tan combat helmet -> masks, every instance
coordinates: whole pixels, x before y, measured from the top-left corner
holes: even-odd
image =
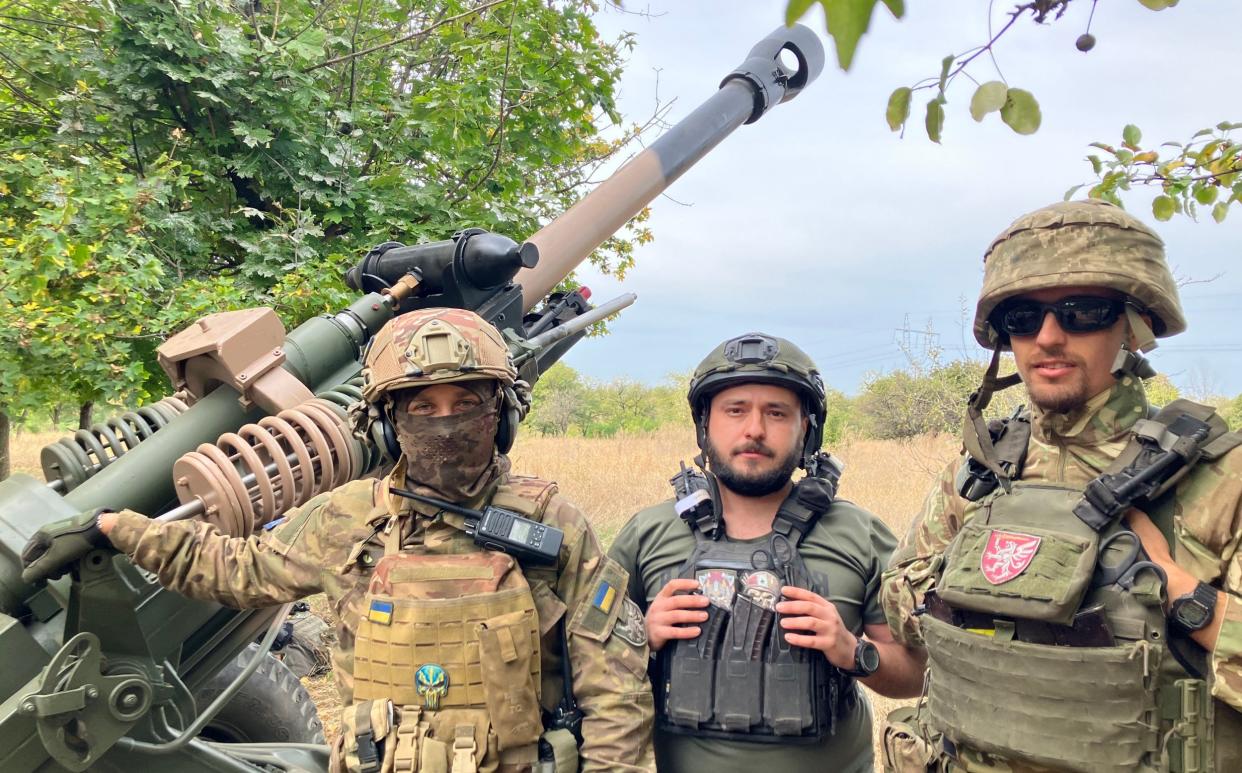
[[[369,402],[380,402],[385,394],[413,387],[493,378],[510,387],[517,381],[517,374],[502,336],[496,328],[471,311],[452,308],[428,308],[407,313],[387,323],[374,338],[368,348],[363,369],[363,399]]]
[[[976,310],[973,331],[978,342],[989,350],[1004,342],[988,320],[1002,300],[1036,290],[1074,285],[1104,287],[1121,292],[1151,315],[1154,337],[1168,337],[1184,331],[1186,327],[1174,279],[1168,267],[1161,239],[1146,225],[1117,206],[1098,200],[1081,200],[1053,204],[1019,217],[992,242],[984,257],[984,280]],[[1142,340],[1147,326],[1140,322],[1141,328],[1134,333]],[[1133,313],[1126,316],[1135,328]]]
[[[427,308],[406,313],[388,322],[372,340],[367,350],[362,371],[363,380],[362,393],[366,415],[355,420],[355,432],[368,435],[394,458],[398,455],[394,431],[386,415],[392,402],[391,394],[401,390],[438,384],[491,379],[497,381],[502,404],[496,445],[501,454],[507,452],[511,446],[519,423],[530,407],[530,387],[518,378],[509,351],[499,330],[472,311],[455,308]]]

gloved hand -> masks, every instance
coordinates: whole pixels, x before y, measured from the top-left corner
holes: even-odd
[[[110,511],[106,508],[97,508],[42,526],[31,538],[24,547],[21,556],[23,566],[22,581],[28,583],[47,578],[57,579],[68,570],[68,566],[94,549],[109,544],[107,537],[99,530],[97,523],[99,514]]]

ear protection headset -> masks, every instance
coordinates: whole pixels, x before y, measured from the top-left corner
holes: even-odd
[[[497,390],[500,396],[498,423],[494,444],[501,455],[510,451],[516,439],[517,427],[525,413],[524,406],[515,388],[497,381]],[[390,461],[395,462],[402,454],[391,412],[396,404],[389,398],[377,407],[377,416],[372,436]]]

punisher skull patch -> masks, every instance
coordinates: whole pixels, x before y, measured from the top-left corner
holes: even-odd
[[[981,570],[986,580],[993,585],[999,585],[1011,581],[1023,573],[1031,563],[1039,548],[1042,538],[1037,536],[997,530],[992,530],[981,558]]]

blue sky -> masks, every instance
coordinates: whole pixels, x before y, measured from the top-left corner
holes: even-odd
[[[889,132],[883,114],[891,89],[937,73],[941,58],[987,40],[986,2],[907,2],[907,18],[897,21],[880,8],[848,74],[838,70],[818,6],[804,21],[825,39],[830,59],[823,75],[795,100],[734,133],[653,204],[654,242],[637,250],[637,265],[622,284],[585,270],[580,276],[600,300],[631,290],[640,299],[613,324],[609,339],[584,341],[566,362],[593,378],[629,377],[654,383],[670,372],[687,371],[720,340],[754,329],[789,337],[816,358],[829,384],[852,394],[867,373],[903,366],[902,335],[917,344],[924,336],[900,331],[933,328],[948,356],[981,355],[968,330],[986,246],[1015,216],[1060,199],[1070,185],[1091,180],[1088,142],[1118,142],[1124,124],[1138,124],[1147,140],[1181,140],[1221,120],[1242,120],[1236,73],[1236,31],[1242,27],[1242,3],[1210,0],[1154,13],[1133,0],[1099,3],[1092,26],[1098,45],[1087,55],[1074,50],[1074,40],[1085,28],[1090,2],[1074,2],[1063,20],[1042,27],[1022,20],[998,45],[997,58],[1008,84],[1034,92],[1042,107],[1043,125],[1034,136],[1018,136],[993,114],[978,125],[966,111],[974,86],[962,78],[951,87],[942,146],[927,141],[920,112],[930,93],[917,91],[911,125],[904,138]],[[627,0],[624,12],[606,8],[597,18],[604,35],[636,32],[637,43],[622,83],[621,108],[634,121],[650,114],[656,100],[675,99],[669,118],[674,121],[702,102],[754,43],[783,20],[784,1]],[[1235,264],[1242,238],[1242,207],[1220,226],[1208,218],[1157,223],[1150,215],[1151,191],[1138,189],[1126,204],[1161,233],[1178,276],[1215,280],[1182,288],[1191,328],[1153,353],[1154,364],[1187,391],[1242,393],[1242,343],[1235,318],[1242,300],[1242,273]],[[983,56],[968,71],[981,81],[997,79],[990,62]],[[1012,5],[995,3],[996,20]]]

